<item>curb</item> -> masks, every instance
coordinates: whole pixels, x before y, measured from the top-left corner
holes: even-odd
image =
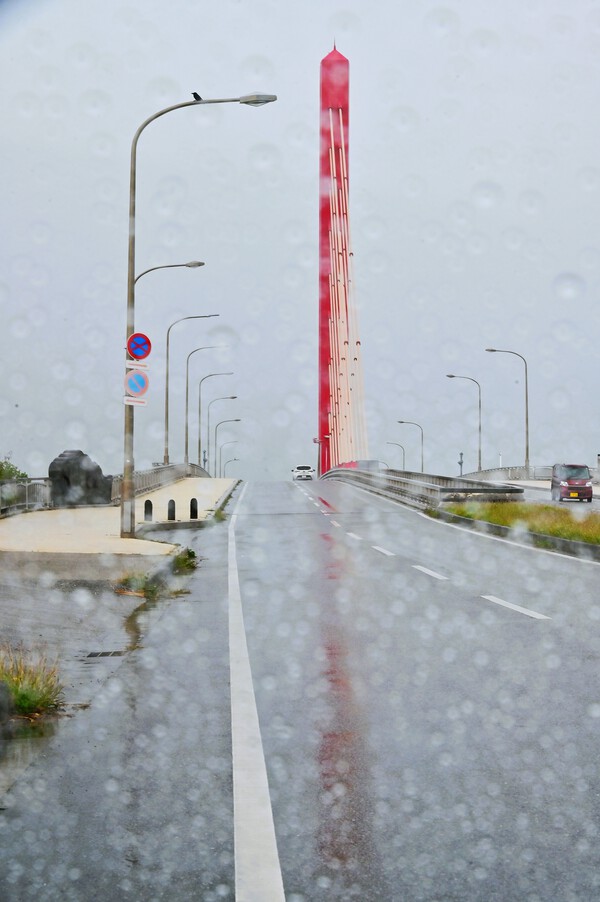
[[[478,532],[503,538],[509,538],[513,541],[526,547],[533,547],[558,552],[582,559],[600,562],[600,546],[589,543],[564,539],[548,535],[519,530],[487,522],[459,516],[443,510],[438,509],[428,515],[436,519],[466,527]]]
[[[215,517],[216,513],[224,508],[232,494],[237,488],[242,480],[236,480],[233,485],[228,488],[217,501],[213,510],[206,511],[206,516],[195,520],[173,521],[154,521],[140,524],[136,529],[136,538],[142,538],[154,532],[158,532],[176,530],[197,529],[201,529],[211,524]]]

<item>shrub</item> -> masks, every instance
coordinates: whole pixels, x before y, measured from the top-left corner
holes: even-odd
[[[43,655],[27,653],[23,648],[13,649],[6,646],[0,649],[0,681],[6,684],[13,699],[16,712],[25,715],[45,712],[58,709],[63,703],[63,687],[59,680],[57,666],[49,664]]]
[[[190,548],[186,548],[176,555],[173,560],[173,574],[181,574],[190,572],[196,569],[198,563],[196,553]]]

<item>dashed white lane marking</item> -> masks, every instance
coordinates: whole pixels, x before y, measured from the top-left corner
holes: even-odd
[[[332,519],[329,520],[329,521],[331,525],[335,526],[333,527],[341,528],[341,525],[336,521]]]
[[[362,537],[352,532],[348,532],[345,534],[352,538],[359,541],[362,541]]]
[[[425,574],[430,576],[439,580],[447,580],[448,577],[442,575],[421,565],[412,565],[414,569],[417,569]]]
[[[530,617],[541,620],[550,620],[551,618],[547,616],[531,610],[506,601],[492,595],[483,595],[482,598]]]
[[[388,550],[379,546],[373,545],[372,548],[377,551],[385,555],[390,556],[395,556],[395,553]]]
[[[263,747],[260,730],[244,625],[236,555],[235,524],[238,516],[234,512],[229,525],[228,540],[229,631],[234,821],[235,891],[236,902],[286,902],[276,840]],[[240,504],[247,488],[246,484],[236,507]]]

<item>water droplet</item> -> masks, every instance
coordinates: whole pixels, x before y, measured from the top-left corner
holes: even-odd
[[[425,18],[425,22],[437,37],[446,38],[457,35],[460,30],[460,19],[452,10],[441,7],[431,11]]]
[[[574,273],[561,273],[554,281],[554,290],[557,297],[562,300],[569,303],[579,300],[585,294],[586,286],[584,281],[581,277]]]
[[[487,181],[477,183],[472,190],[472,196],[475,203],[481,210],[488,210],[496,207],[503,201],[503,193],[501,188],[496,182]]]
[[[543,195],[537,191],[531,190],[523,192],[520,196],[519,201],[520,209],[529,216],[539,215],[543,211],[544,203]]]
[[[249,150],[249,160],[251,167],[258,171],[271,171],[281,163],[281,154],[278,148],[272,144],[256,145]]]

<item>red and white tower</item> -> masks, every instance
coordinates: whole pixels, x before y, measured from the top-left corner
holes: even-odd
[[[319,337],[319,415],[318,432],[320,472],[368,457],[367,441],[364,414],[364,398],[357,317],[353,299],[352,258],[349,217],[348,139],[349,113],[349,62],[335,47],[321,62],[320,182]]]

